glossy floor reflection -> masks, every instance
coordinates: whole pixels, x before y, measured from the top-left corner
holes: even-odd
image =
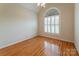
[[[6,48],[0,49],[0,55],[3,56],[77,56],[78,54],[73,43],[61,41],[56,39],[49,38],[40,36],[36,36],[38,37],[32,38],[32,39],[21,42],[14,45],[10,46]]]

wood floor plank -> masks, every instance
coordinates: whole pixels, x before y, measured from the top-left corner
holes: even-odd
[[[0,49],[0,56],[78,56],[78,54],[75,47],[73,43],[69,42],[67,42],[55,39],[41,36],[37,36],[37,37],[27,40],[24,41],[16,44],[8,47],[6,48]]]

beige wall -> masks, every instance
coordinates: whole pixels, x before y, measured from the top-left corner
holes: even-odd
[[[46,7],[45,8],[41,8],[38,14],[38,20],[39,18],[38,23],[38,33],[41,35],[53,37],[58,38],[62,39],[61,40],[73,42],[74,40],[74,4],[64,4],[60,3],[62,4],[56,4],[52,3],[50,4],[46,4]],[[53,34],[47,35],[50,33],[44,33],[44,14],[47,13],[45,12],[51,8],[58,8],[60,11],[60,34],[58,35]]]
[[[74,20],[75,24],[75,28],[74,26],[75,30],[75,45],[78,51],[79,54],[79,4],[75,4],[75,22]]]
[[[11,44],[15,44],[14,43],[22,41],[30,38],[36,35],[37,33],[37,17],[36,12],[35,14],[32,10],[31,12],[30,10],[25,8],[19,4],[0,4],[0,48],[1,48],[5,47]]]
[[[5,47],[12,43],[19,41],[21,41],[32,37],[36,35],[37,35],[37,14],[30,10],[29,10],[18,4],[0,4],[0,48]],[[46,7],[41,9],[38,14],[38,34],[44,35],[47,36],[60,38],[65,41],[68,41],[73,42],[74,38],[74,26],[73,28],[74,24],[74,5],[72,4],[47,4]],[[60,11],[60,17],[61,15],[60,20],[60,35],[55,35],[53,34],[49,35],[46,33],[44,33],[43,26],[44,22],[43,24],[44,17],[43,17],[45,13],[49,8],[52,8],[55,7],[59,9]]]

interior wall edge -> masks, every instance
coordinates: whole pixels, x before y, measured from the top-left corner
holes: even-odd
[[[76,48],[79,54],[79,4],[75,4],[75,9],[74,14],[75,12],[74,17],[75,15],[74,20],[74,24],[75,22],[74,26],[75,25],[74,29],[75,27],[75,38],[74,43]]]

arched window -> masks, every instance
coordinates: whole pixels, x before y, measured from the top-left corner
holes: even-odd
[[[52,9],[50,10],[45,14],[44,23],[44,30],[45,32],[54,33],[59,33],[59,11],[56,9]]]

